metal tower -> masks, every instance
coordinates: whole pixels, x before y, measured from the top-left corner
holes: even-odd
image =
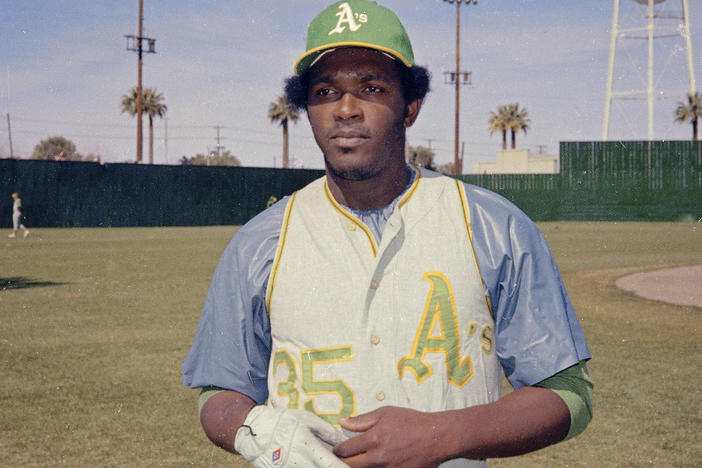
[[[696,89],[693,60],[688,4],[688,0],[680,0],[682,12],[668,12],[670,1],[666,4],[666,0],[630,0],[629,7],[636,3],[636,18],[633,23],[623,23],[620,14],[620,0],[614,0],[605,108],[602,131],[602,140],[607,141],[609,138],[612,104],[615,99],[628,100],[646,100],[648,105],[648,140],[654,139],[654,101],[659,99],[682,98],[689,92],[694,93]],[[654,66],[654,49],[657,53],[666,52],[672,57],[682,48],[679,44],[671,46],[673,38],[682,39],[686,53],[686,60],[689,86],[688,90],[678,89],[658,89],[665,83],[653,72],[662,72],[661,67]],[[629,63],[629,67],[618,77],[617,90],[613,89],[615,77],[615,59],[617,55],[617,46],[623,43],[624,39],[638,41],[646,41],[647,49],[647,67],[639,66]],[[667,47],[654,47],[654,40],[667,39]],[[631,79],[646,69],[645,79]],[[661,63],[671,64],[669,60]],[[676,70],[679,77],[681,70]]]

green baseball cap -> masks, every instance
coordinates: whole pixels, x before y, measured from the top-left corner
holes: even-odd
[[[313,19],[308,28],[306,51],[295,63],[294,70],[296,75],[302,75],[325,51],[343,47],[360,47],[373,49],[384,52],[403,63],[406,67],[412,67],[414,63],[413,51],[407,32],[394,12],[372,1],[366,0],[346,0],[332,4]]]

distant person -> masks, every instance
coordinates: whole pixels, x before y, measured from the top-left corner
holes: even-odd
[[[18,230],[22,228],[24,232],[23,236],[25,238],[29,235],[30,231],[24,224],[24,219],[22,203],[21,199],[16,192],[11,195],[14,201],[13,206],[12,218],[13,222],[13,232],[7,236],[10,238],[15,238]]]

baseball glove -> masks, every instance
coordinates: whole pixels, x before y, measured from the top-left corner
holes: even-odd
[[[248,414],[244,424],[238,429],[235,439],[235,450],[259,468],[286,467],[312,467],[339,468],[347,466],[332,453],[331,448],[347,438],[343,433],[311,412],[300,410],[256,406]]]

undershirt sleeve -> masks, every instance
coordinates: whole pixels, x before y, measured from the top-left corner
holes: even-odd
[[[570,430],[564,440],[574,437],[583,431],[592,419],[593,409],[593,384],[588,372],[585,361],[580,361],[579,363],[561,371],[555,375],[536,384],[536,386],[547,388],[555,392],[567,404],[571,418]]]

